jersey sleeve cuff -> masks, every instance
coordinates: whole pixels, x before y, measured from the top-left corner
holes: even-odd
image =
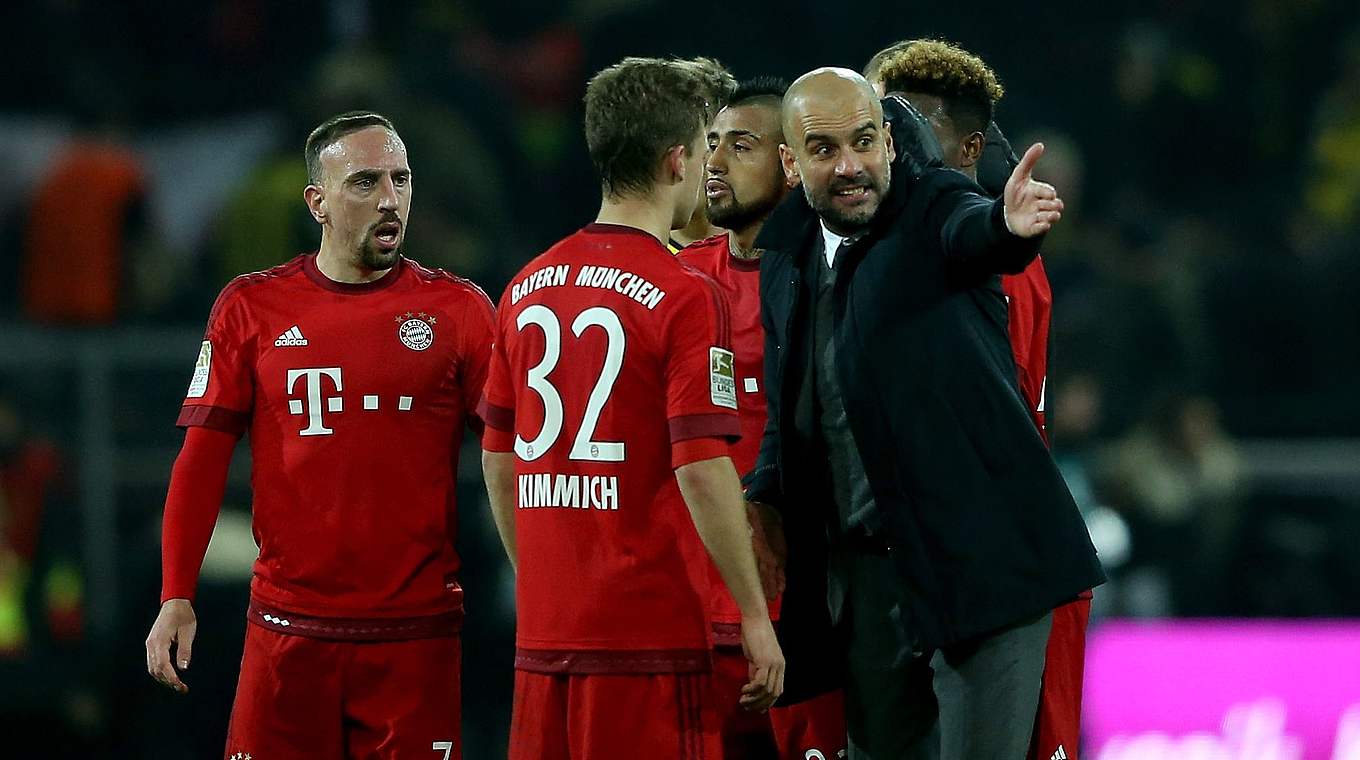
[[[481,436],[481,444],[484,451],[500,453],[512,453],[514,449],[514,431],[502,430],[487,424]]]
[[[163,586],[159,603],[163,604],[172,599],[184,599],[192,603],[195,601],[196,584],[189,584],[191,585],[180,587],[175,587]]]
[[[488,398],[483,397],[477,407],[477,415],[486,425],[488,435],[493,430],[513,432],[515,419],[513,409],[494,404]]]
[[[741,436],[739,417],[734,413],[709,413],[673,417],[669,419],[669,431],[672,444],[695,438],[724,438],[728,444],[739,440]]]
[[[678,468],[691,463],[730,455],[730,449],[728,441],[724,438],[714,437],[693,438],[673,443],[671,448],[672,454],[672,469]]]
[[[217,406],[187,404],[182,407],[175,424],[179,428],[202,427],[228,433],[239,437],[246,432],[249,422],[249,414]]]

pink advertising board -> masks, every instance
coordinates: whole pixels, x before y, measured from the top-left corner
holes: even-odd
[[[1360,622],[1204,621],[1106,621],[1093,628],[1089,635],[1084,696],[1084,759],[1092,760],[1360,760]]]

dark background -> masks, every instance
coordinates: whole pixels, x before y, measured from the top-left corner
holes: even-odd
[[[1360,613],[1360,396],[1360,302],[1353,296],[1360,246],[1360,9],[1346,0],[974,3],[667,3],[626,0],[455,2],[96,2],[24,0],[7,5],[7,66],[0,115],[0,604],[0,756],[58,758],[219,757],[240,653],[250,559],[248,460],[242,446],[197,601],[200,630],[187,698],[161,691],[144,673],[143,640],[157,609],[160,506],[180,434],[172,426],[214,295],[232,275],[274,265],[315,246],[320,235],[302,205],[302,143],[311,126],[335,112],[365,107],[390,115],[406,141],[416,181],[407,255],[475,279],[495,297],[526,260],[594,217],[599,196],[581,135],[581,95],[590,74],[626,55],[716,56],[738,76],[799,74],[820,64],[859,68],[875,50],[902,37],[945,36],[987,59],[1008,89],[996,118],[1018,147],[1042,138],[1049,148],[1037,174],[1058,186],[1069,209],[1043,250],[1056,298],[1047,403],[1056,452],[1114,580],[1097,595],[1096,618],[1115,616],[1345,617]],[[465,639],[465,757],[494,757],[503,747],[511,678],[513,595],[469,446],[463,459],[461,535],[468,617]]]

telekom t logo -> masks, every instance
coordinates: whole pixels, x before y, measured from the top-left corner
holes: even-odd
[[[298,379],[305,377],[305,409],[308,416],[308,426],[299,432],[303,436],[330,435],[334,431],[324,425],[322,407],[322,376],[330,379],[337,393],[343,389],[341,368],[337,367],[320,368],[288,369],[286,383],[289,395],[294,394]],[[343,400],[339,395],[326,397],[326,410],[331,413],[343,412]],[[304,401],[300,399],[289,399],[289,410],[292,415],[300,415],[304,413]]]
[[[301,393],[304,398],[292,398],[288,400],[289,413],[298,416],[306,414],[308,425],[298,432],[302,436],[332,435],[334,431],[325,425],[324,413],[336,414],[344,411],[344,398],[339,394],[343,391],[342,370],[338,367],[289,369],[286,378],[286,390],[289,395]],[[362,407],[363,411],[378,411],[380,407],[378,395],[362,395]],[[407,412],[412,409],[413,396],[401,395],[397,398],[396,411]],[[333,391],[322,378],[328,378],[336,395],[322,395]],[[297,388],[299,380],[305,378],[301,392]]]

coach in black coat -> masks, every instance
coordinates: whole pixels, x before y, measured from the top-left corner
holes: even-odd
[[[802,175],[807,197],[790,197],[766,225],[759,240],[768,422],[757,466],[747,478],[748,500],[772,505],[782,516],[789,545],[788,582],[780,633],[788,660],[788,688],[793,701],[831,685],[837,664],[826,648],[829,624],[850,652],[849,717],[852,745],[890,747],[863,757],[928,757],[910,734],[941,735],[946,757],[1002,757],[1033,726],[1007,727],[1009,710],[1020,720],[1037,692],[1050,611],[1104,580],[1080,514],[1033,423],[1020,393],[1007,333],[1007,310],[997,274],[1019,272],[1036,256],[1041,235],[1060,218],[1061,204],[1052,188],[1028,177],[1042,149],[1031,149],[1017,168],[1003,200],[990,200],[963,174],[913,161],[906,149],[888,171],[874,163],[881,154],[892,157],[881,106],[861,77],[846,70],[822,69],[801,77],[784,101],[785,167]],[[853,663],[862,655],[909,680],[924,677],[927,685],[903,687],[899,706],[879,683],[857,697]],[[918,716],[916,691],[939,700],[935,716]],[[873,735],[886,731],[902,733],[904,742]]]

